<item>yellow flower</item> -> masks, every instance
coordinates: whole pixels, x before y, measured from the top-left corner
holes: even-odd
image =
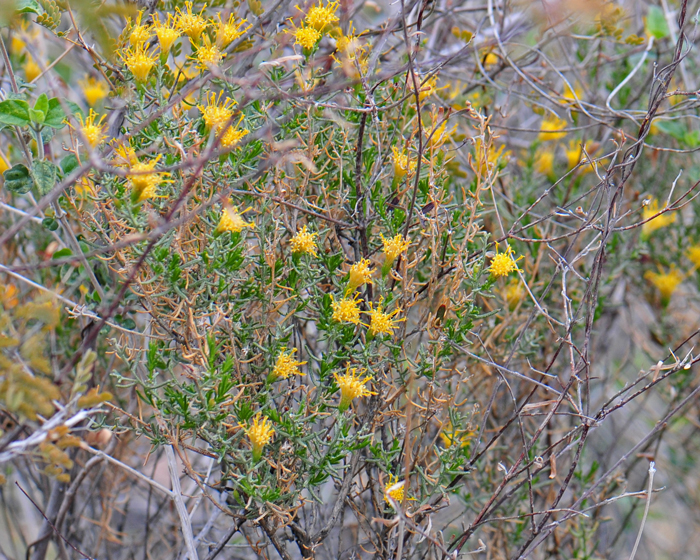
[[[694,245],[689,247],[686,254],[689,260],[694,264],[694,268],[700,268],[700,245]]]
[[[221,137],[220,144],[223,149],[229,149],[235,147],[239,143],[241,139],[250,132],[246,129],[237,127],[243,119],[243,116],[240,117],[238,125],[234,127],[229,127],[226,131]]]
[[[112,164],[118,167],[129,167],[139,163],[134,149],[129,145],[123,141],[119,141],[115,139],[112,143],[114,147],[113,161]]]
[[[361,72],[366,72],[368,64],[367,52],[367,45],[361,44],[351,21],[347,35],[343,34],[340,28],[335,28],[333,32],[334,38],[337,30],[339,34],[336,39],[336,47],[337,53],[332,55],[335,62],[341,65],[346,75],[355,78],[359,77],[358,70],[358,65]],[[336,55],[340,54],[340,59]]]
[[[322,0],[317,6],[312,6],[306,16],[305,21],[308,25],[320,33],[339,21],[339,19],[335,14],[338,7],[338,2],[329,2],[324,8]]]
[[[255,417],[251,426],[246,428],[247,427],[242,426],[251,443],[254,461],[258,461],[261,457],[264,446],[270,442],[275,432],[268,418],[262,416],[260,412]]]
[[[41,69],[31,56],[27,55],[26,61],[24,65],[25,79],[26,77],[27,82],[33,82],[41,73]]]
[[[360,324],[360,316],[359,301],[356,299],[357,295],[353,296],[353,298],[344,298],[336,301],[333,295],[331,295],[333,312],[332,319],[339,322],[348,322],[356,324]]]
[[[671,296],[678,286],[684,279],[684,275],[673,266],[672,266],[668,273],[661,272],[657,273],[651,271],[647,271],[644,276],[648,280],[657,288],[660,293],[662,300],[662,302],[667,303]]]
[[[217,66],[227,54],[221,51],[216,45],[212,45],[208,36],[205,35],[202,43],[197,48],[195,56],[190,58],[197,60],[199,68],[204,71],[209,69],[210,67]]]
[[[227,205],[222,213],[220,220],[215,231],[218,233],[227,232],[233,232],[237,233],[242,231],[246,227],[254,228],[255,224],[251,222],[246,222],[238,211],[238,207],[228,207]],[[249,210],[247,208],[243,213]]]
[[[188,0],[185,4],[186,11],[184,12],[179,8],[175,9],[177,13],[175,20],[175,24],[177,28],[191,39],[194,43],[198,42],[203,31],[207,28],[208,24],[207,20],[201,15],[207,5],[203,7],[199,14],[192,14],[192,2]]]
[[[349,281],[346,293],[352,292],[357,288],[368,283],[372,283],[371,276],[373,272],[370,268],[370,261],[367,259],[361,259],[360,261],[352,265],[349,272]]]
[[[371,375],[363,379],[360,376],[367,370],[362,370],[358,376],[357,372],[357,368],[348,368],[345,374],[341,376],[334,372],[334,376],[337,384],[341,392],[341,399],[337,409],[341,412],[346,411],[354,399],[376,394],[368,390],[365,386],[371,379]]]
[[[179,29],[177,29],[175,20],[171,13],[167,14],[167,18],[166,22],[161,22],[157,13],[153,14],[154,27],[159,43],[162,54],[167,54],[176,40],[180,37],[181,33]]]
[[[141,22],[143,14],[143,11],[139,11],[137,19],[133,27],[129,37],[129,41],[132,46],[138,46],[148,41],[151,35],[151,28],[147,25],[142,25]],[[127,17],[127,25],[131,25],[131,19]]]
[[[482,63],[485,69],[492,67],[499,63],[499,56],[492,52],[488,52],[483,56]]]
[[[305,224],[302,229],[298,231],[296,235],[291,238],[290,243],[292,254],[300,254],[307,253],[317,257],[316,251],[317,247],[315,238],[319,233],[312,233],[307,231],[307,227]]]
[[[569,169],[573,169],[575,167],[581,162],[585,163],[588,161],[580,142],[573,140],[569,142],[568,147],[564,147]],[[588,164],[580,169],[584,172],[591,172],[591,167]],[[590,147],[590,142],[587,142],[585,146],[587,152]]]
[[[380,234],[383,244],[383,249],[385,256],[385,262],[384,267],[390,266],[396,259],[400,255],[407,250],[410,245],[410,240],[404,239],[402,235],[399,234],[392,238],[387,239],[381,234]]]
[[[516,277],[506,285],[503,293],[503,297],[508,305],[508,308],[512,311],[523,298],[525,295],[525,291],[520,282]]]
[[[510,273],[518,270],[517,261],[524,257],[520,256],[517,260],[513,258],[513,249],[508,245],[506,251],[500,253],[497,251],[495,256],[492,259],[491,265],[489,268],[490,273],[497,278],[506,276]]]
[[[583,92],[579,85],[575,84],[573,91],[568,84],[565,84],[565,90],[562,96],[567,102],[569,104],[577,105],[578,101],[582,101]]]
[[[415,161],[409,161],[408,155],[403,151],[399,151],[396,147],[392,147],[392,158],[394,167],[394,175],[397,179],[401,179],[408,173],[415,171],[417,164]]]
[[[553,170],[554,155],[552,151],[546,150],[548,151],[543,150],[536,153],[534,167],[537,172],[548,176],[552,174]]]
[[[79,198],[84,199],[90,195],[94,195],[95,191],[94,185],[94,181],[90,178],[83,175],[74,185],[74,189],[76,194]]]
[[[164,178],[171,174],[167,172],[157,172],[153,171],[161,156],[160,155],[155,159],[147,163],[137,162],[131,165],[129,171],[129,180],[132,190],[132,202],[137,203],[157,196],[157,187],[163,183],[173,182]]]
[[[382,311],[382,301],[381,298],[375,309],[370,301],[369,305],[370,309],[368,313],[370,316],[369,334],[372,336],[379,334],[393,335],[393,332],[397,327],[396,323],[405,320],[404,318],[400,319],[393,319],[393,316],[399,313],[401,309],[397,309],[390,313],[386,313]]]
[[[96,148],[105,138],[103,122],[105,118],[104,114],[96,123],[95,120],[98,115],[94,111],[94,110],[90,108],[88,117],[84,120],[80,113],[76,114],[81,126],[80,129],[91,148]]]
[[[240,37],[253,26],[249,25],[244,29],[241,28],[248,22],[244,19],[236,22],[234,15],[231,14],[227,22],[222,21],[220,14],[217,13],[218,23],[216,34],[216,46],[221,49],[225,48],[232,42]],[[217,22],[212,20],[216,24]]]
[[[223,127],[226,123],[230,121],[233,115],[233,108],[236,104],[236,102],[227,97],[222,105],[221,102],[221,96],[223,92],[220,92],[218,98],[214,92],[209,95],[206,106],[200,105],[197,106],[201,113],[205,122],[207,129],[211,129],[218,130]]]
[[[105,83],[98,80],[91,76],[86,76],[86,79],[79,82],[82,92],[89,106],[94,106],[107,96],[109,92],[109,88]]]
[[[10,168],[9,162],[9,158],[0,150],[0,175],[2,175],[6,170]]]
[[[476,163],[474,166],[482,176],[491,172],[498,164],[501,157],[505,158],[509,156],[511,152],[505,152],[504,154],[505,145],[501,145],[497,151],[494,143],[492,141],[487,150],[485,148],[481,138],[475,138],[475,151]]]
[[[436,86],[438,78],[438,75],[434,75],[429,78],[420,86],[418,94],[421,103],[427,98],[434,94],[437,90]],[[410,86],[412,89],[413,85],[411,82]]]
[[[316,44],[322,37],[321,33],[312,27],[301,27],[295,30],[295,44],[297,44],[308,50],[313,49]]]
[[[158,58],[156,54],[149,55],[144,44],[141,44],[125,51],[125,55],[120,53],[120,56],[127,67],[137,81],[142,83],[146,81],[151,70]]]
[[[285,379],[291,375],[304,375],[304,373],[299,370],[298,366],[306,364],[308,362],[299,362],[295,361],[293,356],[297,351],[296,347],[287,352],[286,348],[282,348],[282,351],[277,358],[276,363],[272,371],[268,376],[267,380],[270,384],[279,378]]]
[[[561,129],[567,128],[567,122],[555,115],[548,113],[545,117],[541,125],[541,130],[539,134],[538,139],[542,141],[553,140],[561,138],[566,136],[567,132]]]
[[[399,482],[397,477],[390,473],[389,480],[385,486],[384,491],[385,494],[384,499],[386,503],[393,507],[392,500],[399,505],[403,502],[405,491],[405,480]]]
[[[652,232],[667,226],[675,222],[677,216],[673,213],[667,212],[652,219],[649,219],[659,213],[659,204],[657,198],[651,198],[649,202],[642,208],[642,215],[644,220],[648,220],[642,226],[642,238],[647,239]]]
[[[460,447],[465,447],[469,444],[469,440],[473,437],[475,431],[463,430],[456,430],[450,421],[443,428],[440,434],[441,439],[445,447],[448,448],[458,443]]]

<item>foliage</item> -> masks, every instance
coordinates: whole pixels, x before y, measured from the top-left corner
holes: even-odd
[[[700,388],[690,374],[697,319],[677,331],[674,321],[697,302],[700,237],[697,224],[696,99],[684,0],[673,15],[666,4],[596,2],[577,12],[572,4],[484,6],[474,2],[316,3],[160,0],[132,4],[21,0],[1,30],[4,75],[0,115],[1,218],[0,352],[0,461],[40,513],[38,541],[6,557],[66,555],[65,545],[84,557],[114,554],[248,558],[439,558],[486,552],[493,557],[599,558],[621,553],[639,528],[627,488],[644,489],[645,458],[668,470],[682,460],[661,449],[662,438],[675,438],[691,449],[697,439],[689,411]],[[621,449],[614,421],[648,397],[645,432],[628,434]],[[145,528],[129,525],[131,507],[146,519]],[[690,453],[676,470],[689,473],[696,461]],[[170,486],[155,474],[167,465]],[[639,331],[643,313],[656,317]]]

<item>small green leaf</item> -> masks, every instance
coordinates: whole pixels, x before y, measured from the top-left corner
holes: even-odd
[[[45,114],[43,111],[32,109],[34,108],[29,108],[29,115],[32,123],[40,125],[44,123],[45,118]]]
[[[35,0],[15,0],[14,4],[15,12],[18,13],[34,13],[38,15],[44,14],[44,10],[39,3]]]
[[[49,106],[49,101],[47,95],[43,92],[37,99],[35,103],[34,108],[36,111],[40,111],[45,114],[47,113]]]
[[[53,259],[61,259],[67,257],[69,257],[73,255],[72,250],[68,248],[64,248],[57,251],[53,253],[52,258]]]
[[[40,196],[44,196],[52,189],[55,184],[57,175],[57,166],[50,162],[46,161],[35,161],[32,166],[31,174],[36,184]]]
[[[53,218],[44,218],[42,221],[42,225],[48,229],[50,231],[55,231],[58,229],[59,225],[57,221]]]
[[[53,98],[48,101],[48,111],[47,111],[44,123],[47,126],[58,129],[63,128],[66,124],[66,115],[61,104],[57,98]],[[80,108],[74,103],[64,100],[63,102],[66,107],[70,109],[71,113],[81,113]]]
[[[60,162],[60,166],[65,176],[69,174],[79,166],[79,163],[77,158],[74,154],[70,154],[62,159]]]
[[[3,174],[6,188],[11,191],[20,194],[24,194],[30,191],[33,185],[33,181],[27,168],[27,167],[22,164],[17,164],[10,169],[6,170]]]
[[[13,99],[9,99],[4,101],[0,102],[0,123],[16,126],[26,126],[30,124],[29,107],[27,101]]]
[[[670,31],[663,11],[659,6],[650,6],[645,25],[647,33],[658,39],[662,39],[670,35]]]

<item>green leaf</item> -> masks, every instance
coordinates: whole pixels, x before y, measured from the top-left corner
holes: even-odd
[[[656,39],[662,39],[670,35],[670,31],[663,11],[659,6],[650,6],[645,25],[647,33],[651,35]]]
[[[74,154],[70,154],[62,159],[60,162],[60,166],[65,176],[69,174],[79,166],[79,163],[77,158]]]
[[[17,164],[10,169],[6,170],[3,174],[6,188],[11,191],[20,194],[24,194],[30,191],[33,185],[33,181],[27,168],[27,167],[22,164]]]
[[[66,115],[61,104],[57,98],[53,98],[48,101],[48,111],[47,111],[44,123],[47,126],[58,129],[63,128],[66,124]],[[71,113],[82,113],[79,107],[74,103],[64,100],[63,103],[70,109]]]
[[[42,125],[45,119],[45,114],[43,111],[32,109],[34,108],[29,108],[29,115],[32,123]]]
[[[53,253],[52,258],[53,259],[60,259],[66,257],[72,256],[73,255],[72,250],[68,248],[64,248],[57,251]]]
[[[34,13],[38,15],[44,14],[44,10],[39,3],[35,0],[15,0],[14,4],[15,12],[18,13]]]
[[[16,126],[27,126],[30,124],[29,107],[27,101],[13,99],[9,99],[4,101],[0,102],[0,123]]]
[[[40,196],[44,196],[52,189],[55,184],[57,175],[57,166],[50,162],[46,161],[35,161],[32,166],[31,174],[37,187]]]
[[[58,229],[59,225],[57,221],[53,218],[44,218],[42,221],[42,225],[48,229],[50,231],[55,231]]]
[[[47,113],[49,106],[49,100],[46,94],[42,93],[37,99],[34,106],[34,110],[39,111],[45,114]]]

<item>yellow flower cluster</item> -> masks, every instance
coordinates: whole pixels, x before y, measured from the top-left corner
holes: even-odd
[[[555,140],[565,137],[567,133],[564,129],[567,127],[567,122],[557,116],[558,115],[547,114],[541,124],[540,131],[538,139],[542,141]]]
[[[299,370],[299,366],[306,364],[308,362],[298,362],[293,357],[297,350],[295,347],[288,352],[283,347],[281,352],[277,358],[276,363],[272,371],[268,376],[267,380],[269,384],[280,378],[285,379],[293,375],[305,375]]]
[[[296,235],[291,238],[290,243],[292,253],[296,255],[305,253],[310,254],[316,257],[317,255],[316,251],[317,247],[315,237],[319,235],[316,231],[315,233],[308,232],[306,224],[299,230]]]
[[[157,187],[164,183],[173,182],[165,178],[171,175],[167,172],[158,172],[154,170],[161,156],[159,156],[147,163],[137,161],[130,166],[129,173],[129,181],[131,185],[132,192],[131,196],[134,203],[138,203],[157,196]]]
[[[349,272],[349,279],[346,292],[349,293],[365,284],[372,283],[371,276],[374,271],[370,267],[370,261],[367,259],[361,259],[360,261],[352,265]]]
[[[97,81],[93,76],[86,76],[86,79],[79,81],[79,85],[84,96],[87,102],[91,107],[94,106],[104,99],[109,94],[109,87],[103,82]]]
[[[338,8],[338,2],[329,2],[324,6],[322,0],[317,5],[313,5],[308,11],[306,15],[302,26],[294,29],[295,43],[308,50],[313,49],[323,35],[329,31],[339,20],[335,13]]]
[[[146,82],[149,75],[158,58],[157,54],[147,52],[147,47],[143,44],[138,44],[128,49],[123,53],[119,53],[119,56],[132,74],[137,82],[142,83]]]
[[[382,300],[380,300],[375,310],[373,303],[369,303],[370,310],[368,313],[370,316],[369,335],[374,336],[380,334],[393,335],[393,332],[397,327],[396,323],[403,321],[405,321],[405,318],[399,319],[392,319],[396,314],[400,313],[400,309],[395,309],[392,313],[387,313],[382,310]]]
[[[105,125],[102,124],[106,116],[102,115],[96,122],[97,114],[91,108],[89,111],[88,117],[84,119],[80,113],[77,114],[77,118],[80,123],[80,130],[87,141],[89,146],[93,149],[99,146],[105,138]]]
[[[222,21],[220,14],[217,14],[217,18],[216,45],[219,49],[224,49],[231,43],[240,37],[250,29],[252,25],[242,28],[248,20],[242,20],[236,21],[235,17],[231,14],[226,22]]]
[[[357,368],[348,368],[345,374],[342,375],[334,374],[335,380],[341,392],[341,397],[338,409],[341,413],[347,410],[354,399],[377,394],[367,389],[366,384],[371,380],[370,376],[364,378],[360,378],[365,371],[364,369],[358,375]]]
[[[360,310],[359,305],[360,301],[357,300],[357,294],[351,298],[343,298],[337,301],[333,295],[331,295],[333,313],[332,315],[332,319],[339,322],[349,322],[355,324],[360,324]]]
[[[408,156],[405,151],[399,151],[396,147],[392,147],[392,158],[394,169],[394,176],[398,181],[408,174],[412,174],[415,170],[418,163],[414,161],[410,161]]]
[[[238,233],[242,231],[246,227],[254,227],[255,223],[246,222],[238,211],[238,208],[234,206],[233,207],[227,206],[222,213],[219,224],[217,226],[215,233],[231,232]],[[248,210],[247,208],[244,212]]]
[[[176,21],[172,14],[167,14],[167,18],[165,22],[161,22],[158,14],[156,12],[153,17],[154,30],[158,39],[161,53],[167,54],[176,40],[181,36],[181,32],[177,25]]]
[[[236,20],[235,16],[230,15],[227,21],[223,21],[218,13],[216,19],[207,19],[204,15],[205,5],[198,13],[193,11],[193,3],[187,0],[183,10],[179,7],[175,8],[175,15],[167,14],[165,21],[161,21],[159,14],[153,13],[151,25],[142,23],[144,12],[140,11],[134,23],[128,18],[126,28],[129,32],[129,48],[119,55],[138,82],[145,82],[158,56],[148,53],[148,44],[154,32],[158,40],[161,54],[167,56],[175,42],[183,35],[187,36],[191,42],[194,55],[190,57],[200,70],[207,70],[221,63],[226,54],[223,49],[250,29],[251,25],[245,26],[248,20]],[[214,28],[211,34],[207,31],[210,27]]]
[[[653,198],[643,207],[642,216],[645,222],[642,226],[642,238],[646,239],[655,231],[665,227],[675,222],[677,216],[673,213],[669,212],[655,216],[660,212],[658,199]]]
[[[384,499],[386,503],[393,507],[392,501],[400,505],[404,501],[405,487],[405,481],[400,481],[390,473],[389,480],[385,486],[384,491],[385,495]]]
[[[268,418],[262,416],[259,412],[255,417],[251,426],[247,427],[241,426],[244,430],[251,444],[254,461],[258,461],[261,457],[264,446],[270,442],[275,432]]]
[[[386,239],[381,233],[380,235],[383,245],[383,251],[385,255],[385,267],[391,266],[398,256],[407,250],[410,245],[410,240],[406,239],[400,234],[397,235],[392,238]]]
[[[520,256],[517,260],[513,256],[513,249],[508,245],[506,251],[502,252],[497,251],[492,260],[489,270],[492,276],[496,278],[507,276],[510,273],[518,270],[517,261],[524,257]]]
[[[679,285],[684,279],[684,275],[676,268],[672,266],[668,272],[661,271],[657,273],[651,271],[647,271],[644,276],[648,280],[656,287],[660,294],[663,303],[666,304]]]
[[[233,118],[236,102],[227,97],[223,103],[221,103],[221,92],[218,97],[212,92],[207,101],[207,105],[198,105],[198,108],[202,114],[207,130],[212,130],[221,135],[220,144],[223,149],[230,149],[239,143],[241,139],[249,133],[247,129],[239,127],[244,117],[241,117],[236,125],[229,125],[222,134],[222,132],[227,125]]]

